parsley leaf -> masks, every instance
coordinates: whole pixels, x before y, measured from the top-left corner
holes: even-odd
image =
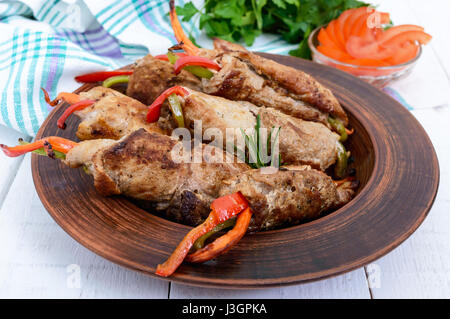
[[[307,38],[314,29],[336,18],[345,10],[369,5],[357,0],[230,0],[226,1],[220,0],[205,0],[204,6],[198,10],[192,2],[188,2],[182,7],[176,6],[177,14],[183,17],[182,21],[190,21],[195,15],[200,15],[199,24],[200,29],[204,30],[209,37],[218,37],[233,42],[244,41],[247,46],[251,46],[254,42],[255,38],[263,32],[268,33],[280,34],[288,43],[299,43],[298,48],[289,52],[292,55],[304,58],[312,58],[307,42]]]

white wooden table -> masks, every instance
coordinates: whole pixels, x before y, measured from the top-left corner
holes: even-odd
[[[396,0],[377,1],[380,10],[389,11],[396,24],[410,23],[422,25],[434,37],[430,45],[426,47],[422,58],[411,76],[393,86],[414,109],[412,113],[424,127],[433,142],[439,158],[441,174],[440,189],[431,212],[420,228],[398,248],[372,264],[343,275],[330,279],[308,284],[262,290],[228,290],[195,288],[154,279],[120,267],[95,255],[73,240],[53,221],[42,205],[35,191],[32,180],[29,156],[11,159],[0,155],[0,298],[317,298],[450,298],[450,107],[449,103],[450,55],[450,21],[447,16],[450,11],[450,1]],[[5,127],[0,127],[0,141],[6,144],[15,144],[20,134]]]

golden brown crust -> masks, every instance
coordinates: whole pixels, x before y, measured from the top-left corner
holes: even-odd
[[[211,202],[217,197],[240,191],[249,201],[254,212],[251,227],[251,231],[276,228],[286,224],[294,224],[317,217],[325,211],[346,204],[354,194],[352,182],[344,183],[338,187],[325,173],[312,169],[308,166],[287,167],[282,169],[268,168],[256,170],[250,169],[246,164],[236,163],[236,159],[217,163],[212,160],[215,156],[222,154],[222,159],[226,154],[221,150],[212,147],[207,153],[205,145],[200,145],[188,155],[193,155],[196,150],[201,150],[204,155],[202,161],[198,163],[175,161],[172,153],[178,141],[168,136],[148,132],[141,129],[117,141],[111,140],[94,140],[82,142],[67,154],[66,163],[72,167],[86,165],[94,177],[94,185],[101,195],[114,195],[121,194],[135,199],[156,203],[156,209],[165,211],[170,219],[190,225],[196,225],[202,222],[208,214]]]
[[[127,90],[127,95],[134,98],[147,105],[149,105],[166,89],[176,85],[180,85],[199,90],[201,87],[201,83],[199,79],[188,71],[183,70],[177,75],[175,75],[173,67],[169,62],[157,59],[150,55],[148,55],[137,61],[132,75],[130,77]]]
[[[97,101],[93,105],[74,113],[82,119],[77,131],[77,137],[81,140],[97,139],[101,138],[105,139],[118,139],[140,128],[145,128],[148,132],[165,133],[156,123],[147,123],[146,118],[148,107],[140,102],[112,89],[106,88],[99,86],[80,94],[83,99],[91,99]]]
[[[334,164],[337,158],[337,151],[336,146],[339,136],[334,133],[323,124],[299,119],[285,114],[272,108],[258,107],[248,102],[238,101],[232,101],[219,97],[209,95],[191,90],[190,95],[186,96],[183,108],[186,122],[189,128],[194,121],[202,121],[202,129],[204,134],[206,130],[217,129],[222,133],[224,141],[227,134],[227,129],[232,128],[253,129],[256,123],[256,116],[260,114],[261,127],[269,130],[275,127],[282,127],[278,138],[282,160],[286,164],[306,164],[318,169],[323,170]],[[240,130],[234,131],[241,138]]]
[[[218,38],[214,38],[213,44],[216,51],[228,52],[233,51],[241,51],[246,52],[247,50],[242,46],[238,44],[234,43]]]
[[[282,161],[287,164],[306,164],[320,170],[325,170],[336,162],[337,158],[337,143],[339,136],[321,123],[312,122],[292,117],[272,108],[258,108],[259,113],[261,120],[261,126],[266,128],[281,127],[278,137],[280,153],[282,157]]]
[[[302,100],[309,103],[324,112],[332,115],[342,120],[347,126],[348,122],[347,115],[339,103],[330,90],[324,87],[310,75],[293,68],[262,57],[252,53],[243,51],[235,52],[238,58],[251,64],[254,69],[260,74],[264,74],[290,92],[298,96]]]
[[[220,194],[223,195],[239,191],[246,197],[250,204],[254,213],[249,230],[258,231],[272,229],[287,225],[294,225],[303,221],[317,218],[326,211],[342,204],[341,195],[330,177],[324,173],[307,167],[290,167],[271,173],[265,173],[264,169],[250,170],[226,180]]]

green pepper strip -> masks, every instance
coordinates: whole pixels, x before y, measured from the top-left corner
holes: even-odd
[[[53,150],[54,155],[55,153],[55,158],[62,159],[64,160],[66,158],[66,154],[63,153],[55,150]],[[39,155],[46,156],[48,155],[44,148],[40,148],[33,151],[32,152],[37,154]],[[30,144],[31,143],[21,140],[19,140],[19,144],[22,145]]]
[[[175,64],[176,61],[179,57],[177,55],[170,51],[168,51],[167,55],[168,59],[171,64]]]
[[[210,79],[214,74],[212,71],[207,68],[206,68],[199,66],[191,66],[193,65],[184,67],[184,69],[198,77]],[[170,52],[166,53],[170,63],[173,64],[178,60],[179,56],[178,56],[172,52],[168,51]]]
[[[328,118],[328,122],[334,130],[340,134],[340,138],[339,140],[340,142],[344,142],[347,140],[348,136],[347,132],[344,125],[341,120],[333,118],[334,117],[329,116]]]
[[[346,150],[344,146],[341,142],[337,142],[337,149],[338,157],[337,161],[335,165],[334,172],[337,178],[344,178],[346,174],[348,159],[347,151]]]
[[[109,88],[114,85],[121,83],[128,83],[129,81],[129,75],[120,75],[118,76],[114,76],[107,79],[103,82],[103,87]]]
[[[205,241],[213,235],[227,228],[234,226],[236,222],[236,218],[231,218],[220,224],[216,226],[209,232],[205,234],[196,240],[193,246],[194,249],[197,250],[203,248],[205,244]]]
[[[168,96],[167,101],[168,99],[170,109],[176,122],[178,126],[179,127],[184,128],[185,126],[184,122],[184,118],[182,109],[179,98],[176,94],[172,94]]]

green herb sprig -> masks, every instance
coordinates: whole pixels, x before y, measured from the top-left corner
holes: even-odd
[[[274,151],[275,146],[278,140],[281,127],[276,128],[272,127],[265,141],[261,134],[260,135],[261,123],[260,117],[258,114],[256,118],[256,123],[253,134],[248,135],[242,128],[240,130],[245,142],[245,148],[249,151],[241,150],[235,144],[235,151],[239,154],[240,158],[244,159],[247,164],[254,169],[258,169],[262,167],[271,166],[277,167],[282,165],[281,158],[281,154],[276,155]],[[266,150],[270,149],[270,162],[266,162],[261,153],[264,142]],[[272,134],[276,131],[275,135],[272,143]]]
[[[255,38],[263,32],[268,33],[280,34],[288,43],[299,43],[298,48],[289,52],[290,55],[311,59],[311,54],[307,42],[309,34],[317,27],[326,24],[337,17],[345,10],[369,5],[357,0],[226,0],[205,0],[204,5],[199,10],[192,2],[188,2],[182,7],[176,6],[177,14],[183,17],[182,21],[190,21],[195,17],[199,17],[199,28],[205,31],[209,37],[218,37],[233,42],[244,41],[246,45],[251,46],[254,42]]]

